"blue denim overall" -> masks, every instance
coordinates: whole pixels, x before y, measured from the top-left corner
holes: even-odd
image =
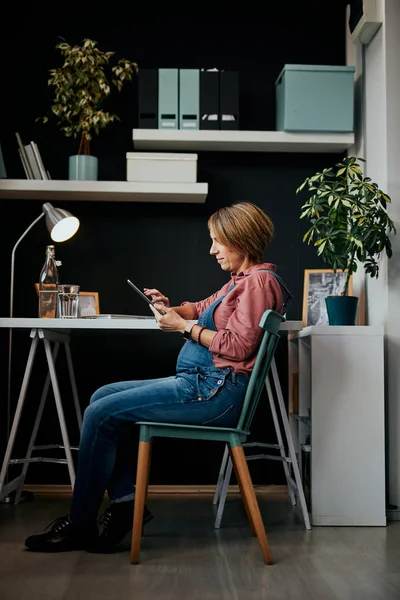
[[[190,401],[195,402],[201,402],[206,403],[217,397],[219,401],[221,412],[218,416],[204,420],[201,424],[210,424],[218,426],[235,426],[237,422],[249,380],[249,376],[242,374],[236,374],[229,368],[218,368],[214,365],[212,354],[209,349],[193,340],[187,340],[179,353],[176,366],[177,376],[186,379],[197,390],[197,397]],[[216,330],[213,316],[215,310],[225,297],[225,294],[208,307],[199,317],[197,324],[213,331]],[[233,283],[227,293],[233,289]]]
[[[135,422],[144,420],[187,424],[209,424],[228,427],[236,425],[246,391],[249,379],[247,375],[233,373],[230,368],[219,369],[214,366],[211,351],[193,341],[187,340],[180,352],[177,361],[177,372],[175,376],[157,379],[119,382],[101,387],[93,395],[84,415],[82,432],[79,449],[79,458],[70,516],[72,523],[83,525],[95,520],[106,489],[111,500],[122,501],[132,499],[134,492],[135,450],[132,437],[132,426]],[[215,309],[222,300],[222,296],[201,314],[198,323],[208,329],[215,330],[213,315]]]

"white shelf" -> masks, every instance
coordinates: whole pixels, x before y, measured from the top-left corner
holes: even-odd
[[[324,153],[337,153],[345,151],[354,144],[354,133],[292,133],[276,131],[257,131],[191,130],[133,129],[133,141],[135,150],[165,150],[198,151],[204,150],[215,151],[273,152]]]
[[[2,179],[0,183],[0,199],[9,199],[53,201],[61,200],[74,201],[112,201],[135,202],[198,203],[205,203],[208,191],[208,183],[165,183],[109,181],[42,180]]]

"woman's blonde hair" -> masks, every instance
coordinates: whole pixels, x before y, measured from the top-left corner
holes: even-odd
[[[254,204],[247,202],[242,202],[226,207],[221,208],[210,216],[208,220],[208,227],[216,237],[220,243],[234,250],[247,256],[252,260],[258,262],[262,262],[264,250],[273,238],[274,230],[273,224],[271,220],[264,211]]]

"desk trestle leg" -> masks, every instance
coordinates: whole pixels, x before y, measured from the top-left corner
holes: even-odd
[[[25,460],[23,466],[21,477],[21,481],[16,494],[15,500],[15,504],[19,503],[22,490],[24,484],[32,453],[35,448],[35,443],[37,434],[41,420],[49,389],[50,381],[50,375],[48,374],[46,378],[35,421],[31,435]],[[56,362],[60,344],[56,342],[53,350],[53,354],[52,358],[54,363]]]
[[[72,360],[70,346],[69,341],[64,343],[70,379],[74,401],[75,408],[79,430],[80,435],[82,431],[82,418],[79,400],[77,389]]]
[[[74,487],[75,479],[75,472],[68,435],[62,404],[55,367],[53,360],[51,349],[50,341],[47,336],[48,332],[47,331],[39,330],[39,337],[43,339],[48,365],[57,411],[62,437],[68,468],[72,488]]]
[[[31,462],[49,462],[67,464],[72,488],[75,482],[75,472],[71,449],[78,450],[70,445],[56,372],[55,365],[59,350],[60,343],[64,344],[79,431],[81,434],[82,424],[82,419],[72,361],[68,334],[39,329],[33,329],[31,333],[32,341],[24,376],[4,459],[0,475],[0,500],[7,496],[12,492],[16,490],[15,504],[19,503],[28,468]],[[47,361],[48,371],[25,458],[21,459],[11,459],[17,432],[21,417],[39,339],[43,341]],[[36,439],[43,413],[51,382],[62,436],[62,445],[35,446]],[[62,448],[65,452],[65,459],[60,458],[32,457],[33,451],[38,450],[50,449],[53,448]],[[20,475],[7,484],[4,483],[9,465],[23,463],[22,471]],[[53,351],[50,345],[54,342]]]
[[[24,375],[10,434],[0,474],[0,500],[7,496],[21,485],[21,475],[5,485],[4,484],[8,467],[13,449],[22,411],[29,382],[38,342],[37,330],[32,330],[31,334],[32,340],[29,353]]]

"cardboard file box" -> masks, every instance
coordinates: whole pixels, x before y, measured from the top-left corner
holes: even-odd
[[[200,129],[212,130],[216,130],[220,129],[219,116],[220,111],[219,106],[219,71],[200,71]]]
[[[179,129],[199,129],[199,89],[200,85],[199,74],[200,73],[198,69],[179,69]]]
[[[355,67],[351,66],[295,65],[289,64],[284,66],[275,83],[276,91],[276,130],[281,131],[336,132],[352,132],[354,128],[354,77]]]
[[[178,129],[178,69],[158,69],[158,106],[159,110],[158,121],[158,129]]]
[[[239,130],[239,72],[235,71],[220,71],[220,130]]]
[[[158,69],[140,69],[138,73],[138,108],[139,112],[138,119],[138,125],[140,129],[158,129]]]
[[[127,164],[127,181],[136,182],[163,182],[194,183],[197,181],[197,154],[169,153],[144,153],[135,152],[126,154]]]

